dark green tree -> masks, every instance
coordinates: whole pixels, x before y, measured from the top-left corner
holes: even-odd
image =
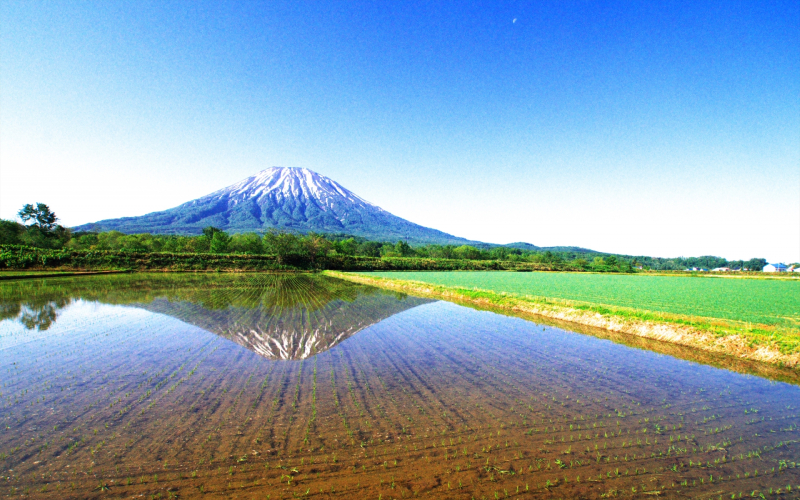
[[[216,227],[212,226],[208,226],[202,229],[202,231],[204,236],[207,238],[209,242],[213,239],[213,237],[216,233],[223,232],[222,230]]]
[[[744,267],[750,271],[762,271],[764,266],[768,263],[766,259],[760,258],[754,258],[749,260],[744,263]]]
[[[0,244],[20,244],[20,236],[25,232],[25,227],[14,221],[0,219]]]
[[[394,249],[397,254],[403,257],[408,257],[414,255],[414,251],[409,244],[404,241],[400,240],[395,245]]]
[[[455,245],[445,245],[438,248],[438,254],[436,257],[448,259],[456,259],[457,257],[455,250]]]
[[[503,247],[496,247],[491,250],[490,253],[491,258],[497,260],[506,260],[509,254],[508,249]]]
[[[381,244],[377,242],[371,241],[367,241],[360,243],[357,249],[357,254],[370,257],[380,257],[380,252]]]
[[[19,218],[25,223],[32,221],[34,225],[46,232],[52,231],[55,228],[58,218],[54,212],[52,212],[47,204],[37,202],[35,206],[31,204],[26,204],[18,213]]]

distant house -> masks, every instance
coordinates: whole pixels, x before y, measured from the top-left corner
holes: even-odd
[[[778,264],[769,264],[765,266],[764,265],[763,272],[786,272],[788,271],[788,267],[784,264],[780,263],[776,263]]]
[[[731,271],[731,269],[727,267],[720,267],[712,269],[712,272],[727,272]]]

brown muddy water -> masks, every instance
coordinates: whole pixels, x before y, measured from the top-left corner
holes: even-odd
[[[401,498],[800,498],[800,387],[696,363],[529,321],[312,275],[151,275],[40,279],[0,284],[0,496],[12,498],[359,498],[379,500]]]

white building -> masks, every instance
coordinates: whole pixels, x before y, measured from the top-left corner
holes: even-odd
[[[785,264],[779,263],[775,264],[769,264],[765,266],[764,265],[763,272],[787,272],[788,268]]]
[[[731,271],[731,269],[727,267],[720,267],[712,269],[712,272],[727,272]]]

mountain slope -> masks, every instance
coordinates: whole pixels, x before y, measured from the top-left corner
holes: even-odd
[[[410,243],[425,244],[429,243],[462,245],[479,243],[415,224],[392,214],[361,198],[331,179],[306,169],[273,167],[225,188],[174,208],[141,216],[104,220],[74,228],[79,231],[102,231],[117,230],[124,233],[183,234],[200,234],[205,226],[214,226],[230,232],[264,231],[273,228],[293,230],[298,232],[345,233],[376,240],[395,241],[406,238]]]

